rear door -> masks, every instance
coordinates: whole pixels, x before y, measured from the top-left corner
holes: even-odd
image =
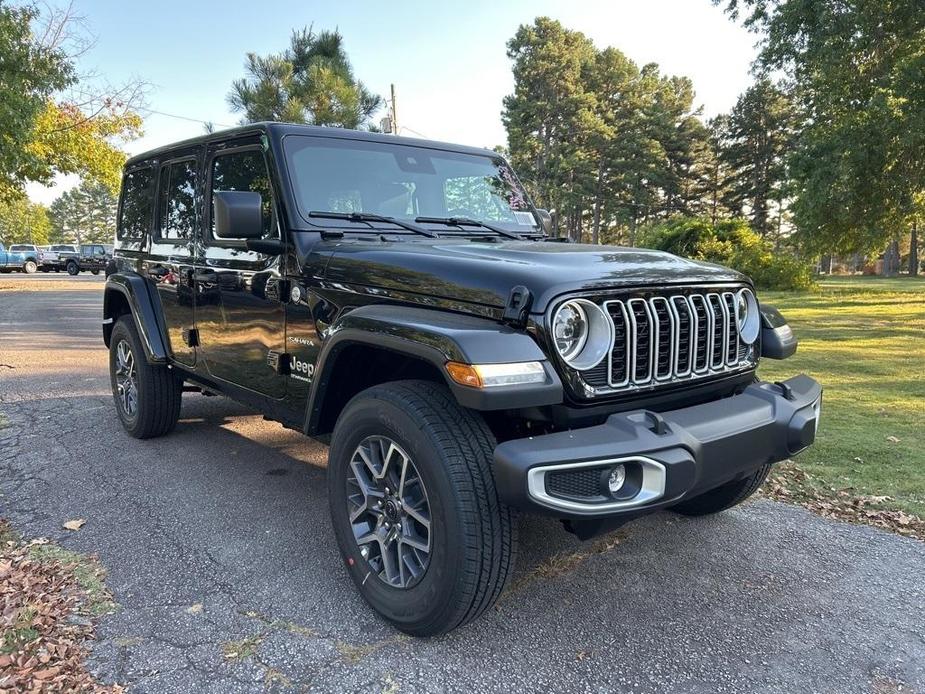
[[[214,233],[212,195],[216,191],[251,191],[261,194],[263,211],[264,239],[279,238],[280,231],[276,213],[276,198],[269,168],[259,138],[221,143],[211,146],[207,155],[202,256],[195,273],[197,293],[197,324],[201,347],[208,371],[211,376],[273,399],[282,399],[286,392],[287,378],[277,373],[268,363],[269,353],[285,353],[285,310],[279,296],[280,280],[284,277],[282,256],[274,256],[248,250],[243,240],[217,238]]]
[[[201,190],[199,175],[201,156],[199,148],[176,154],[161,162],[158,172],[154,228],[151,238],[150,251],[143,264],[143,272],[156,286],[162,309],[171,353],[175,361],[192,367],[196,361],[194,305],[195,301],[194,278],[194,265],[196,245],[196,233],[200,224]]]

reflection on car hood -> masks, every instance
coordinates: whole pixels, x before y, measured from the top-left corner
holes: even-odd
[[[326,269],[325,278],[328,282],[373,287],[500,307],[504,307],[512,287],[523,285],[534,295],[533,312],[542,312],[554,297],[568,292],[628,287],[658,286],[748,280],[742,274],[721,266],[685,259],[663,252],[634,248],[546,242],[474,242],[452,239],[441,239],[433,241],[370,242],[362,240],[339,243]]]

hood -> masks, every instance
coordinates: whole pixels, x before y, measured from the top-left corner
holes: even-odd
[[[474,242],[458,239],[441,239],[432,241],[371,242],[363,240],[341,242],[335,249],[324,274],[327,281],[418,294],[503,308],[513,287],[523,284],[534,295],[532,311],[541,313],[556,296],[570,292],[637,286],[641,287],[739,281],[748,281],[744,275],[722,266],[684,259],[664,252],[634,248],[549,242]]]

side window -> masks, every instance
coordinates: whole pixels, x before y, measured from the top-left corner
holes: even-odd
[[[154,171],[153,167],[143,167],[132,171],[126,174],[123,179],[122,196],[118,225],[118,238],[142,238],[148,233],[153,213],[152,195],[153,191]]]
[[[268,171],[262,152],[258,149],[249,149],[217,155],[211,162],[211,189],[213,193],[219,191],[248,191],[260,193],[262,197],[263,238],[278,236],[273,214],[274,204]],[[212,215],[212,229],[214,232],[214,215]]]
[[[163,239],[189,240],[194,236],[196,227],[196,184],[197,166],[195,160],[184,160],[170,163],[161,168],[158,198],[158,236]]]

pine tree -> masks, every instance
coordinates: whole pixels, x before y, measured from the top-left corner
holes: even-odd
[[[245,65],[246,76],[234,82],[227,99],[233,110],[243,112],[243,122],[276,121],[332,126],[356,129],[368,125],[374,114],[383,104],[381,97],[369,91],[354,75],[339,31],[323,31],[314,33],[310,26],[292,33],[289,47],[284,53],[265,56],[247,53]]]

